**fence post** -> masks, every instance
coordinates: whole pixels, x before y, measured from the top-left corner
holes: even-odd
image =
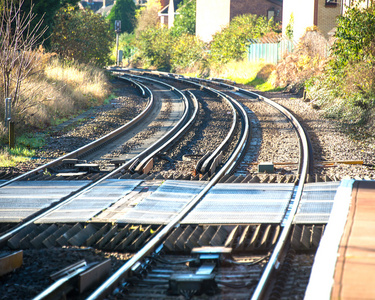
[[[5,101],[5,127],[8,128],[8,123],[10,119],[11,121],[11,98],[6,98]]]
[[[9,148],[12,149],[15,147],[15,127],[14,122],[9,120],[8,125],[9,123]]]

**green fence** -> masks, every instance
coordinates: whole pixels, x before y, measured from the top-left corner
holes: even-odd
[[[256,62],[263,61],[269,63],[277,64],[283,57],[287,53],[293,51],[294,47],[294,42],[289,40],[273,41],[264,42],[260,42],[256,40],[250,40],[250,44],[248,47],[248,61],[252,62]]]

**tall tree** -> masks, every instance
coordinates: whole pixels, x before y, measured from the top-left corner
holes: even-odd
[[[181,35],[185,33],[191,34],[195,35],[196,19],[196,0],[185,0],[179,4],[178,9],[178,14],[175,18],[172,30],[174,35]]]
[[[111,46],[113,42],[113,37],[110,32],[108,22],[100,14],[95,14],[92,10],[88,9],[83,10],[77,9],[72,6],[68,6],[60,9],[55,20],[56,24],[51,39],[51,45],[52,49],[64,57],[71,58],[83,63],[92,63],[96,65],[103,65],[108,63]]]
[[[12,106],[17,109],[19,102],[19,94],[22,83],[31,73],[36,72],[37,67],[40,62],[38,52],[34,50],[38,46],[38,42],[46,31],[43,25],[43,20],[36,21],[36,25],[31,25],[36,20],[36,16],[32,9],[32,5],[28,12],[22,11],[23,0],[20,0],[16,3],[11,0],[5,0],[3,3],[3,9],[0,15],[0,35],[1,39],[0,48],[0,71],[1,75],[0,84],[0,91],[3,99],[8,97],[12,98]]]
[[[71,5],[76,5],[80,0],[23,0],[21,10],[25,13],[29,12],[32,8],[32,11],[35,16],[33,20],[31,25],[34,26],[42,19],[44,25],[47,29],[41,38],[45,40],[44,46],[48,46],[49,44],[48,38],[51,34],[53,30],[54,24],[54,18],[58,10],[62,7],[68,4]],[[8,0],[0,0],[0,8],[3,12],[3,6]],[[13,3],[18,4],[21,0],[13,0]]]
[[[137,24],[136,32],[139,32],[147,29],[151,27],[156,27],[160,24],[159,19],[158,13],[161,9],[161,7],[160,0],[148,0],[147,4],[139,9],[136,16]]]
[[[136,8],[135,4],[133,0],[117,0],[115,5],[112,8],[107,18],[110,23],[110,28],[111,32],[115,33],[115,20],[121,20],[121,32],[126,32],[130,33],[133,32],[135,25],[135,20]]]

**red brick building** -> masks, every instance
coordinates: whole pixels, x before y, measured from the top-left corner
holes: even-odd
[[[262,16],[265,16],[269,18],[273,17],[276,22],[281,22],[282,18],[282,0],[230,0],[230,19],[232,19],[236,16],[244,14],[254,14]]]

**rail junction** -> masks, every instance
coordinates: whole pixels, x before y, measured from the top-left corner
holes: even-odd
[[[24,250],[60,248],[94,249],[112,252],[126,253],[127,257],[122,265],[113,270],[107,261],[95,264],[77,263],[51,277],[53,283],[29,298],[40,299],[106,299],[292,299],[302,299],[305,294],[313,300],[315,274],[314,256],[324,234],[338,215],[342,218],[349,209],[350,195],[354,180],[333,180],[313,176],[312,148],[304,130],[295,117],[283,107],[259,95],[221,81],[207,81],[160,73],[114,69],[114,74],[135,86],[142,97],[147,98],[145,109],[134,119],[102,138],[31,171],[14,178],[4,178],[0,184],[0,243],[6,258],[18,267],[20,252]],[[245,169],[254,159],[253,151],[260,148],[254,129],[256,125],[251,110],[237,98],[260,102],[279,111],[288,125],[283,125],[291,139],[297,159],[291,164],[296,167],[287,174],[273,175],[273,163],[258,164],[259,174],[255,176],[248,174]],[[152,171],[162,162],[170,162],[174,147],[190,132],[199,132],[196,125],[203,102],[196,96],[203,92],[211,95],[225,110],[219,140],[210,152],[184,156],[194,160],[194,169],[189,176],[167,177]],[[141,132],[158,118],[159,130],[143,144],[111,159],[111,166],[101,170],[97,164],[91,163],[100,155],[95,152],[118,147]],[[163,98],[168,98],[168,118],[159,117],[164,105]],[[331,291],[328,286],[322,299]],[[347,205],[339,209],[343,200]],[[336,241],[341,233],[335,232]],[[80,162],[83,156],[87,162]]]

